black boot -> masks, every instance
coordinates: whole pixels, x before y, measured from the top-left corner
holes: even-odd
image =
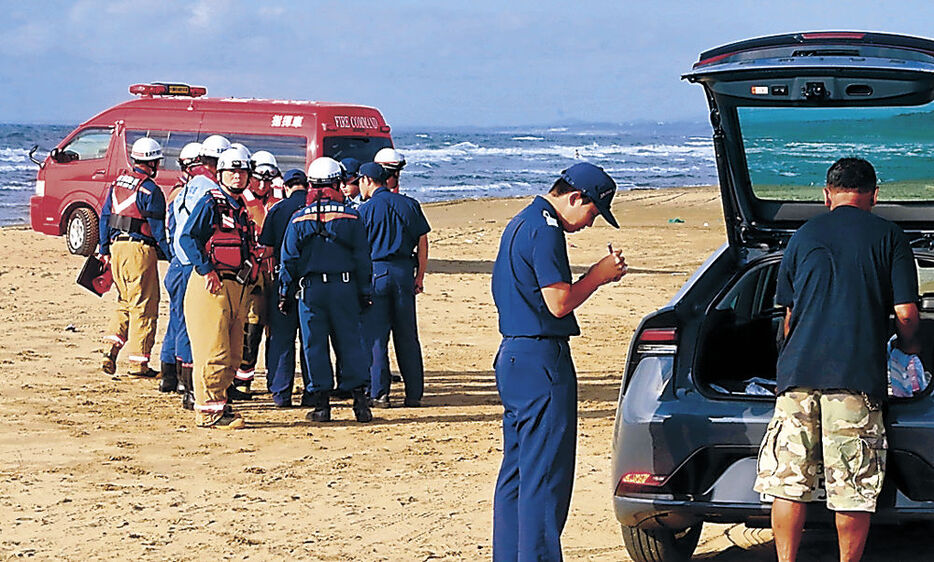
[[[161,378],[159,387],[159,391],[165,393],[174,392],[178,385],[178,377],[175,363],[171,363],[161,362]]]
[[[244,336],[241,362],[239,370],[245,372],[254,372],[258,357],[258,353],[264,330],[264,326],[260,324],[247,323],[244,327]],[[235,380],[234,383],[241,391],[248,392],[250,388],[250,381]]]
[[[182,407],[187,410],[194,410],[195,400],[193,385],[193,367],[183,365],[178,373],[179,379],[185,390],[182,396]]]
[[[312,399],[314,403],[314,410],[306,415],[306,419],[316,422],[327,422],[331,420],[330,397],[329,391],[320,391],[312,393]]]
[[[176,366],[177,379],[177,383],[176,392],[183,394],[186,392],[187,388],[181,376],[183,365],[182,361],[176,360],[175,366]]]
[[[369,403],[369,399],[365,390],[365,386],[361,386],[354,389],[351,392],[353,399],[353,411],[357,422],[366,423],[371,422],[373,418]]]

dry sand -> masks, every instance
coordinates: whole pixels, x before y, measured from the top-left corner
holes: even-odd
[[[421,337],[426,369],[425,408],[376,410],[373,424],[356,424],[347,402],[340,402],[329,425],[306,422],[304,409],[274,410],[267,393],[237,408],[247,417],[248,430],[231,433],[195,429],[192,413],[181,410],[177,396],[157,393],[156,382],[104,375],[98,370],[99,342],[115,302],[112,293],[99,300],[73,283],[83,258],[67,255],[61,239],[37,234],[24,227],[0,229],[0,319],[0,551],[8,558],[30,556],[40,559],[170,559],[463,560],[489,559],[493,484],[501,457],[500,411],[491,364],[499,339],[489,283],[500,234],[506,223],[529,199],[508,199],[425,205],[433,229],[426,293],[418,298]],[[583,334],[571,343],[580,382],[579,447],[574,495],[563,541],[568,560],[628,560],[611,507],[610,443],[619,382],[631,334],[644,314],[664,305],[687,278],[725,238],[719,195],[714,187],[619,193],[614,208],[622,228],[617,232],[603,223],[569,237],[571,265],[579,272],[604,255],[608,241],[624,252],[631,271],[621,282],[603,288],[577,311]],[[696,555],[713,560],[771,559],[770,533],[741,526],[707,525]],[[832,536],[819,535],[806,544],[810,559],[833,559]],[[159,339],[165,326],[166,305],[163,301]],[[254,389],[264,391],[263,375]],[[122,357],[118,373],[127,371]]]

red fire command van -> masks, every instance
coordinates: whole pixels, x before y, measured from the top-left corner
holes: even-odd
[[[132,85],[128,91],[140,97],[107,109],[79,126],[54,148],[40,165],[35,193],[30,202],[31,227],[36,231],[52,235],[64,235],[68,249],[75,254],[88,255],[95,251],[98,239],[98,218],[109,187],[121,170],[129,167],[129,146],[140,137],[147,136],[157,140],[163,147],[165,159],[155,180],[167,194],[180,175],[176,158],[184,145],[216,133],[247,146],[251,151],[266,150],[274,154],[282,171],[292,168],[306,169],[313,159],[324,155],[337,159],[352,157],[370,162],[379,149],[393,146],[389,128],[377,108],[326,102],[232,98],[205,98],[206,88],[185,85],[155,83]]]

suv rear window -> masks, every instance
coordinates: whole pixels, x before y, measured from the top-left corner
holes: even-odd
[[[934,201],[934,103],[916,107],[852,107],[830,108],[772,107],[737,107],[750,179],[754,194],[761,199],[801,201],[822,201],[827,168],[838,158],[850,156],[864,157],[874,165],[880,183],[879,200],[884,201]]]
[[[380,149],[392,146],[391,140],[386,137],[364,137],[335,136],[323,138],[323,155],[339,161],[345,158],[352,157],[362,162],[371,162]]]

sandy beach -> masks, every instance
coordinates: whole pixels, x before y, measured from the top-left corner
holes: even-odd
[[[6,558],[67,559],[136,559],[489,560],[493,485],[501,457],[500,408],[491,364],[499,339],[489,283],[500,234],[506,223],[529,199],[454,201],[424,206],[433,229],[426,293],[418,299],[421,338],[426,368],[426,395],[422,409],[373,410],[376,418],[369,426],[355,423],[347,401],[337,403],[332,424],[307,423],[304,409],[275,410],[267,393],[237,407],[247,418],[248,430],[232,433],[195,429],[192,414],[180,409],[178,395],[160,395],[156,382],[104,375],[99,369],[99,341],[115,301],[111,293],[100,300],[73,283],[83,258],[66,254],[63,241],[18,226],[0,230],[0,249],[5,257],[0,272],[0,364],[4,367],[0,398],[0,550]],[[628,560],[611,507],[610,444],[620,377],[632,333],[643,315],[664,304],[725,237],[719,193],[716,187],[620,192],[613,207],[622,227],[618,232],[603,223],[568,238],[571,264],[579,272],[606,253],[607,241],[623,251],[631,271],[622,281],[603,288],[577,311],[583,334],[571,342],[580,382],[579,450],[573,503],[562,541],[569,560]],[[771,533],[738,526],[708,525],[696,555],[708,560],[772,559]],[[821,536],[806,543],[805,559],[834,559],[832,537]],[[157,350],[165,324],[167,301],[164,292]],[[258,376],[254,390],[265,392],[264,376]],[[127,371],[122,356],[117,374]]]

